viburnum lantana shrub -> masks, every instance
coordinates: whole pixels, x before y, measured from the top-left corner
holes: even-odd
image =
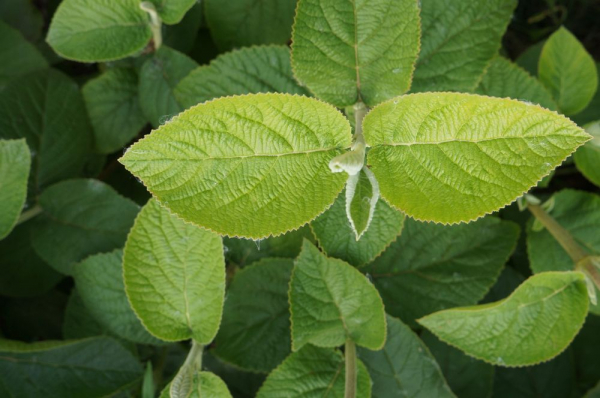
[[[600,128],[597,68],[591,55],[568,29],[557,25],[547,39],[522,58],[523,67],[537,66],[534,76],[502,54],[501,40],[517,6],[517,0],[186,0],[62,0],[51,14],[44,44],[40,39],[44,17],[32,4],[6,0],[0,25],[0,300],[0,396],[15,397],[284,397],[526,397],[523,380],[532,380],[539,396],[579,396],[600,380],[600,361],[588,352],[599,329],[600,216]],[[560,171],[584,181],[586,189],[552,189]],[[49,319],[60,324],[60,331],[39,334],[27,325]],[[32,311],[45,306],[60,313]]]

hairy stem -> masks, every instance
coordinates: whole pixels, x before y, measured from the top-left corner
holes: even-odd
[[[20,217],[17,221],[17,225],[21,224],[33,218],[42,213],[43,210],[40,205],[35,205],[35,206],[21,213]]]
[[[347,339],[345,346],[345,398],[356,398],[357,378],[356,348],[355,343],[351,339]]]
[[[538,205],[528,204],[527,207],[531,212],[542,224],[566,251],[576,265],[580,262],[589,255],[574,239],[570,233],[564,228],[552,217]]]
[[[140,4],[140,8],[148,13],[150,17],[150,27],[153,35],[154,49],[155,51],[159,49],[162,44],[162,23],[161,19],[156,10],[154,4],[148,1],[144,1]]]

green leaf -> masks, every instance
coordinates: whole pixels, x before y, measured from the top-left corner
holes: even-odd
[[[20,0],[3,0],[0,4],[0,19],[13,28],[19,30],[24,37],[29,41],[33,43],[37,42],[41,37],[42,30],[44,25],[43,17],[40,11],[33,2]],[[3,57],[3,60],[7,61],[9,60]]]
[[[392,208],[384,200],[379,200],[376,205],[371,223],[368,229],[358,241],[346,216],[346,196],[342,193],[331,207],[310,224],[313,231],[321,248],[328,256],[338,258],[358,267],[362,266],[372,261],[382,253],[397,237],[402,231],[404,220],[404,214]]]
[[[544,45],[547,40],[542,40],[528,47],[524,52],[519,55],[515,61],[517,65],[518,65],[527,71],[531,76],[537,76],[539,59]]]
[[[538,69],[539,79],[549,90],[557,102],[560,110],[566,115],[577,114],[587,106],[595,94],[598,84],[598,78],[594,61],[591,56],[573,34],[562,26],[546,41],[539,60]]]
[[[503,98],[508,97],[526,102],[531,102],[552,110],[556,110],[557,106],[551,95],[541,83],[520,67],[503,57],[497,56],[492,61],[475,92],[479,94]]]
[[[199,31],[199,29],[205,25],[204,16],[204,2],[196,2],[194,6],[189,10],[178,24],[165,26],[162,32],[163,36],[163,45],[183,53],[188,54],[197,61],[201,63],[193,54],[193,49],[199,47],[201,50],[202,56],[214,57],[212,54],[216,52],[214,43],[209,38],[208,45],[199,38],[204,37],[210,38],[209,32],[206,28]]]
[[[305,241],[301,252],[295,263],[290,285],[289,295],[292,329],[292,348],[295,352],[308,343],[322,347],[336,347],[344,344],[348,338],[358,345],[377,351],[384,345],[386,337],[385,314],[382,301],[375,288],[364,275],[348,264],[340,260],[328,258],[309,242]]]
[[[369,227],[374,216],[376,206],[379,200],[379,188],[378,183],[372,172],[367,168],[363,168],[358,174],[350,175],[345,190],[345,196],[346,214],[357,241],[362,237]]]
[[[140,71],[139,98],[141,108],[154,127],[158,127],[171,117],[181,112],[184,108],[177,101],[174,94],[175,86],[197,66],[196,62],[191,59],[187,56],[175,50],[162,46],[152,57],[145,61]]]
[[[139,0],[112,0],[101,2],[94,0],[63,0],[54,14],[46,40],[57,53],[64,58],[81,62],[98,62],[115,60],[126,57],[140,51],[146,46],[152,35],[149,25],[149,18],[147,13],[141,10]]]
[[[506,299],[493,303],[470,307],[451,309],[435,313],[420,319],[419,323],[431,331],[443,341],[460,349],[469,355],[493,364],[503,366],[527,366],[546,361],[558,355],[569,345],[582,326],[587,314],[589,300],[583,274],[578,272],[546,272],[530,277]]]
[[[157,344],[161,343],[147,332],[131,308],[128,302],[123,281],[123,273],[122,260],[123,254],[121,250],[116,250],[112,252],[94,255],[89,257],[74,267],[74,277],[77,288],[84,304],[105,329],[126,340],[141,344]]]
[[[224,2],[220,0],[204,0],[206,21],[210,29],[213,40],[222,51],[234,48],[258,44],[284,44],[289,41],[291,34],[291,27],[293,22],[296,0],[262,0],[258,2],[254,0],[231,0]]]
[[[62,334],[65,339],[75,339],[98,336],[107,334],[106,328],[102,326],[86,307],[77,289],[73,289],[67,303],[62,326]]]
[[[31,158],[29,149],[24,138],[19,140],[0,140],[0,206],[4,209],[0,213],[0,240],[6,237],[14,227],[20,215],[27,196],[27,184],[30,168]]]
[[[600,227],[600,196],[587,192],[565,189],[552,196],[554,204],[550,214],[559,224],[569,232],[580,246],[591,255],[600,256],[600,235],[598,231]],[[567,253],[553,236],[545,229],[534,231],[530,222],[527,229],[527,246],[530,266],[534,274],[549,271],[569,271],[575,268],[573,261]],[[589,310],[600,315],[600,305],[593,305]],[[598,296],[600,291],[596,289]]]
[[[63,274],[72,275],[74,264],[93,254],[110,251],[123,246],[139,208],[134,202],[121,196],[109,186],[97,180],[66,180],[50,187],[40,195],[39,201],[44,213],[38,217],[39,224],[32,231],[32,242],[36,253],[55,269]]]
[[[231,398],[231,394],[228,389],[227,385],[216,375],[210,372],[203,371],[196,374],[194,377],[193,385],[189,394],[184,397],[186,398]],[[170,392],[170,388],[171,384],[168,384],[162,392],[159,398],[170,398],[175,397]]]
[[[29,344],[17,341],[0,340],[0,395],[12,397],[78,398],[83,397],[92,398],[110,395],[140,378],[142,374],[142,369],[137,359],[114,339],[103,337],[80,340],[55,342],[49,341]]]
[[[290,325],[288,295],[288,287],[293,266],[293,260],[268,258],[257,262],[237,272],[228,290],[220,329],[215,340],[214,353],[223,360],[245,369],[256,371],[269,372],[285,359],[290,352]]]
[[[400,97],[376,107],[365,117],[363,125],[365,140],[373,147],[368,154],[368,162],[379,183],[382,197],[395,207],[416,219],[452,224],[471,221],[507,205],[519,197],[557,166],[573,151],[591,137],[565,117],[535,105],[527,104],[515,100],[484,97],[476,95],[447,93],[423,93]]]
[[[315,0],[299,0],[292,39],[293,64],[295,76],[318,97],[339,107],[349,106],[361,101],[367,105],[372,106],[404,93],[410,88],[414,66],[419,50],[420,27],[419,6],[415,0],[374,0],[367,3],[354,0],[339,1]]]
[[[170,25],[177,24],[181,21],[186,13],[193,7],[197,0],[150,0],[155,6],[163,22]]]
[[[280,94],[256,94],[218,99],[189,109],[133,145],[120,160],[127,169],[142,180],[151,192],[167,207],[185,220],[225,235],[257,239],[280,234],[299,227],[313,219],[330,206],[343,188],[347,175],[330,173],[328,162],[350,145],[351,136],[349,123],[335,108],[310,98]]]
[[[4,89],[0,98],[0,139],[14,139],[25,138],[32,154],[31,183],[35,191],[29,194],[33,194],[51,184],[67,178],[76,177],[80,175],[88,159],[91,148],[91,130],[82,96],[76,83],[62,73],[51,69],[47,69],[23,76],[13,81]]]
[[[344,396],[344,386],[345,372],[343,355],[337,350],[316,347],[309,345],[297,352],[293,353],[278,367],[269,375],[257,394],[257,398],[286,397],[320,398],[325,397],[333,397],[340,398]],[[357,361],[357,384],[356,397],[371,398],[371,382],[367,370],[362,362]]]
[[[26,297],[37,296],[47,292],[58,283],[62,276],[44,262],[35,252],[32,246],[31,237],[32,229],[36,228],[35,220],[16,226],[8,236],[0,242],[0,268],[2,275],[0,278],[0,295],[12,297]]]
[[[513,15],[518,0],[454,0],[450,2],[443,0],[421,0],[421,11],[422,27],[421,48],[414,75],[412,92],[435,91],[472,91],[476,88],[490,61],[499,51],[501,44],[501,39]]]
[[[146,328],[153,335],[165,341],[177,341],[192,338],[201,345],[211,342],[218,330],[222,315],[225,285],[225,271],[221,238],[215,234],[184,222],[170,213],[155,200],[150,200],[138,216],[129,236],[124,251],[124,273],[125,287],[131,306]]]
[[[201,66],[193,71],[176,86],[175,96],[179,103],[185,108],[219,97],[255,93],[278,92],[294,94],[307,94],[306,90],[300,87],[293,77],[290,62],[290,51],[287,47],[271,45],[239,49],[222,55],[215,59],[207,66]]]
[[[580,126],[583,126],[590,123],[600,119],[600,89],[596,89],[596,93],[586,108],[582,111],[576,115],[572,115],[570,118],[576,123]],[[596,68],[597,74],[600,78],[600,63],[596,63]]]
[[[0,92],[8,82],[14,78],[24,75],[34,71],[47,68],[48,64],[44,58],[33,45],[24,38],[19,32],[0,20],[0,59],[2,59],[0,66]]]
[[[429,332],[426,332],[421,335],[422,340],[427,346],[439,364],[451,390],[460,398],[479,398],[491,396],[494,382],[494,369],[491,365],[468,356],[456,349],[442,342]],[[513,395],[503,395],[507,397],[513,397]]]
[[[243,371],[238,368],[223,362],[215,357],[209,351],[204,354],[202,364],[203,368],[216,374],[227,384],[228,388],[236,398],[255,398],[257,392],[267,376],[261,373]]]
[[[593,139],[577,150],[574,155],[575,164],[578,170],[589,180],[596,185],[600,187],[600,120],[584,126],[585,130],[593,137]]]
[[[224,237],[224,243],[227,261],[232,262],[241,267],[266,257],[291,258],[296,258],[300,251],[305,238],[314,243],[314,237],[308,225],[295,230],[275,237],[271,237],[261,240],[256,240]]]
[[[369,274],[383,299],[388,313],[412,324],[415,319],[436,311],[457,306],[473,305],[483,298],[498,277],[502,268],[515,248],[520,231],[516,224],[491,217],[487,217],[472,223],[452,226],[446,226],[429,223],[421,223],[411,219],[406,219],[402,234],[381,256],[365,268],[365,272]]]
[[[592,388],[600,379],[600,339],[598,339],[598,334],[600,330],[600,317],[596,316],[588,316],[582,329],[575,339],[572,345],[572,354],[575,364],[574,370],[577,375],[577,381],[581,388],[586,389]]]
[[[136,71],[131,68],[111,68],[98,77],[87,82],[83,88],[82,92],[94,131],[96,149],[104,155],[119,150],[136,136],[146,123],[146,119],[140,107],[140,101],[138,97],[138,77]]]
[[[372,393],[374,398],[411,397],[426,397],[451,398],[455,397],[445,380],[439,366],[425,345],[411,329],[399,320],[387,315],[387,332],[388,338],[382,350],[372,351],[364,349],[359,349],[359,358],[363,361],[371,376],[373,384],[373,389]]]

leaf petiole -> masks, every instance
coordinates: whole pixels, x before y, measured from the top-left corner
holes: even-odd
[[[350,338],[346,340],[345,347],[345,398],[356,398],[357,378],[356,350],[355,343]]]

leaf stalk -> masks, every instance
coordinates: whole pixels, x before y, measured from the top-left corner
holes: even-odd
[[[357,380],[356,346],[354,342],[349,338],[345,344],[345,398],[356,398]]]

